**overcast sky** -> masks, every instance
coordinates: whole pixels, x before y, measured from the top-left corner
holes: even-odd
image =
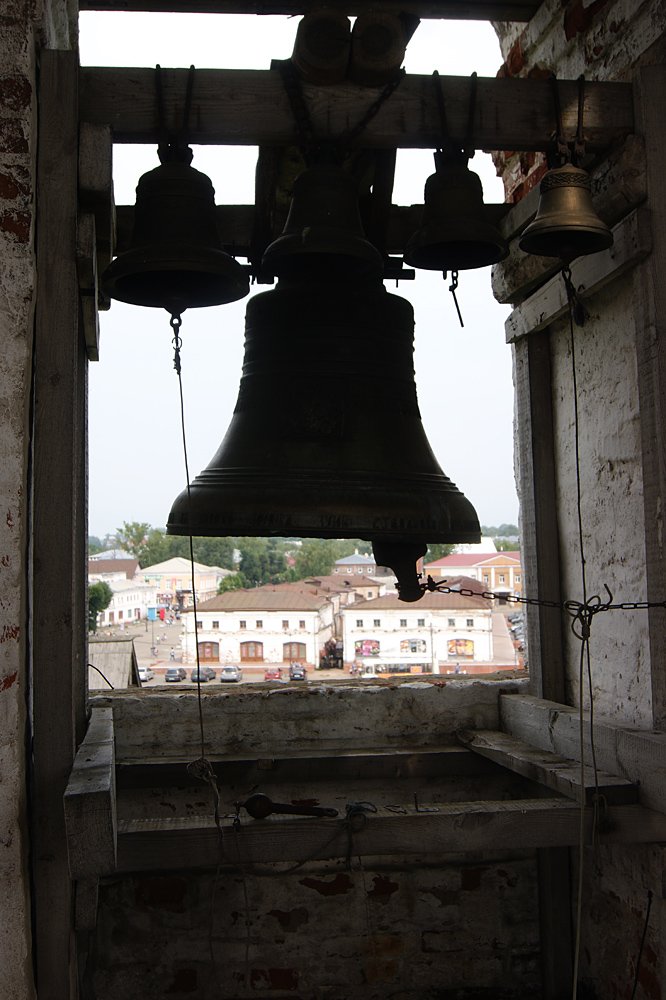
[[[483,524],[517,523],[518,507],[513,474],[513,393],[510,349],[505,343],[504,322],[509,310],[494,301],[490,285],[490,268],[461,272],[458,298],[466,325],[461,330],[447,286],[439,273],[417,271],[415,282],[387,283],[390,291],[408,298],[415,310],[415,360],[417,392],[425,431],[443,470],[474,505]],[[145,521],[164,528],[172,502],[184,487],[177,381],[172,362],[171,334],[167,312],[114,302],[110,311],[101,313],[100,361],[90,365],[90,532],[101,537],[127,521]],[[214,68],[268,68],[272,58],[286,58],[291,54],[298,18],[271,16],[93,13],[80,14],[82,64]],[[244,316],[247,300],[224,306],[186,311],[183,317],[183,376],[190,469],[193,478],[209,463],[227,429],[237,397],[243,357]],[[405,64],[407,72],[494,76],[502,60],[494,32],[487,22],[423,21],[409,44]],[[255,147],[194,147],[193,166],[211,176],[218,204],[250,204],[254,197]],[[133,204],[138,176],[158,165],[155,146],[114,146],[114,179],[116,204]],[[434,170],[431,151],[399,151],[393,203],[405,205],[422,202],[425,179]],[[489,156],[477,153],[469,166],[482,177],[486,202],[503,201],[502,187]]]

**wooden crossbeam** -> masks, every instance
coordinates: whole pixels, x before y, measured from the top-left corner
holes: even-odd
[[[278,71],[203,69],[196,72],[189,141],[198,144],[281,146],[299,143],[292,112]],[[471,131],[474,147],[489,150],[544,150],[550,145],[553,128],[552,91],[548,80],[478,78],[475,119]],[[95,68],[80,70],[80,98],[81,120],[93,125],[111,126],[115,143],[157,143],[158,133],[155,106],[155,70],[144,68]],[[367,148],[435,148],[441,144],[440,124],[430,76],[408,75],[366,128],[355,145]],[[633,131],[634,121],[631,84],[612,82],[586,83],[584,116],[586,147],[591,152],[603,150]],[[341,138],[356,124],[377,95],[379,90],[346,83],[327,87],[304,84],[303,91],[316,135],[325,138]],[[451,139],[462,143],[466,137],[470,82],[468,77],[441,77]],[[188,71],[183,69],[162,70],[166,126],[176,129],[181,121]],[[577,81],[560,81],[560,96],[564,134],[573,137],[576,131],[578,90]]]
[[[419,855],[577,845],[579,836],[580,807],[564,798],[448,803],[439,805],[437,812],[396,815],[383,808],[365,818],[351,836],[354,856]],[[186,818],[121,820],[118,829],[118,872],[129,872],[180,869],[186,861],[188,868],[261,864],[346,857],[349,849],[349,829],[345,820],[286,819],[274,816],[261,821],[244,821],[236,834],[227,820],[221,837],[212,820]],[[607,843],[663,841],[666,837],[666,816],[635,805],[612,807],[612,829],[600,836]],[[585,841],[591,844],[593,812],[588,807],[585,818]]]
[[[87,878],[114,871],[116,858],[116,819],[115,762],[112,708],[94,708],[87,733],[77,753],[64,796],[64,807],[70,874],[73,879]]]
[[[582,792],[587,803],[591,803],[596,792],[604,797],[608,804],[630,804],[638,802],[638,786],[623,778],[598,770],[596,785],[593,769],[589,765],[585,770],[584,780],[581,780],[581,770],[579,762],[532,746],[503,732],[491,731],[460,731],[457,736],[463,745],[474,752],[514,772],[541,784],[576,801],[580,801]]]
[[[321,7],[321,0],[80,0],[79,6],[80,10],[204,13],[298,15]],[[382,0],[381,9],[385,11],[405,12],[420,18],[437,19],[510,20],[528,21],[540,6],[540,0]],[[328,0],[327,7],[353,16],[357,16],[377,7],[375,0]]]

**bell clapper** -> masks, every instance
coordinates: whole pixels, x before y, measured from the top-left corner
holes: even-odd
[[[461,328],[464,328],[464,323],[458,301],[456,295],[456,291],[458,287],[458,270],[451,270],[451,283],[448,290],[451,292],[458,316]],[[447,272],[445,270],[442,275],[445,281],[447,277]]]

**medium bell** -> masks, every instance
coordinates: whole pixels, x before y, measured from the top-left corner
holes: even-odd
[[[506,257],[509,249],[499,230],[488,220],[485,209],[481,182],[477,174],[468,170],[466,154],[446,155],[435,153],[436,172],[426,180],[422,225],[408,242],[404,256],[405,262],[416,268],[444,271],[453,271],[483,267],[496,263]]]
[[[358,184],[351,175],[336,165],[319,164],[305,170],[294,182],[291,204],[283,233],[266,250],[262,262],[265,269],[279,278],[303,280],[334,279],[364,279],[381,276],[383,272],[383,261],[379,252],[364,236],[358,204]]]
[[[206,175],[190,166],[191,152],[187,147],[174,159],[170,159],[141,177],[138,183],[131,246],[114,260],[101,277],[103,288],[109,297],[135,305],[164,308],[177,315],[188,308],[218,305],[243,298],[249,291],[249,281],[244,269],[224,251],[217,228],[213,185]]]
[[[471,504],[442,471],[430,447],[421,422],[413,376],[413,309],[405,299],[389,294],[379,281],[335,287],[327,283],[280,283],[276,289],[252,297],[247,306],[245,356],[239,396],[229,430],[210,464],[175,501],[168,520],[167,533],[212,536],[245,535],[367,539],[380,546],[382,564],[393,566],[410,554],[412,571],[400,596],[411,601],[421,596],[413,566],[427,542],[479,541],[479,522]]]
[[[594,211],[591,195],[591,184],[589,174],[584,170],[569,163],[545,173],[540,186],[540,200],[536,216],[520,237],[519,245],[522,250],[531,254],[560,258],[564,261],[570,261],[579,256],[595,253],[611,246],[613,241],[612,232]]]

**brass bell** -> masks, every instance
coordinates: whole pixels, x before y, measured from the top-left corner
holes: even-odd
[[[405,299],[388,293],[380,280],[337,286],[322,282],[279,283],[276,289],[252,297],[247,306],[244,366],[238,400],[228,432],[210,464],[173,503],[166,532],[207,536],[246,535],[368,539],[381,548],[381,565],[412,565],[400,597],[415,601],[421,594],[413,567],[427,542],[479,541],[479,521],[470,502],[443,473],[431,449],[420,418],[413,375],[413,309]]]
[[[444,271],[453,271],[483,267],[496,263],[506,257],[509,249],[499,230],[488,220],[483,201],[482,185],[478,175],[468,169],[466,153],[445,154],[438,152],[435,156],[436,171],[426,180],[422,225],[408,242],[404,256],[405,262],[416,268]]]
[[[358,186],[356,180],[342,168],[331,164],[317,164],[307,169],[297,177],[294,183],[291,205],[282,235],[269,245],[264,254],[262,265],[267,271],[280,278],[309,280],[326,279],[363,279],[381,276],[383,272],[383,261],[379,251],[365,238],[358,205]]]
[[[612,246],[613,236],[611,231],[595,212],[592,201],[590,176],[585,170],[568,163],[546,173],[540,184],[540,199],[536,216],[520,237],[519,245],[522,250],[531,254],[560,258],[564,261],[570,261],[579,256],[592,254]]]
[[[115,299],[136,305],[164,308],[177,315],[188,308],[211,306],[238,300],[249,294],[249,280],[243,268],[223,249],[217,226],[213,186],[209,177],[190,166],[192,151],[187,147],[177,151],[174,159],[160,153],[161,165],[141,176],[138,182],[131,247],[115,259],[102,275],[102,284],[106,294]],[[168,147],[173,157],[173,147]]]

